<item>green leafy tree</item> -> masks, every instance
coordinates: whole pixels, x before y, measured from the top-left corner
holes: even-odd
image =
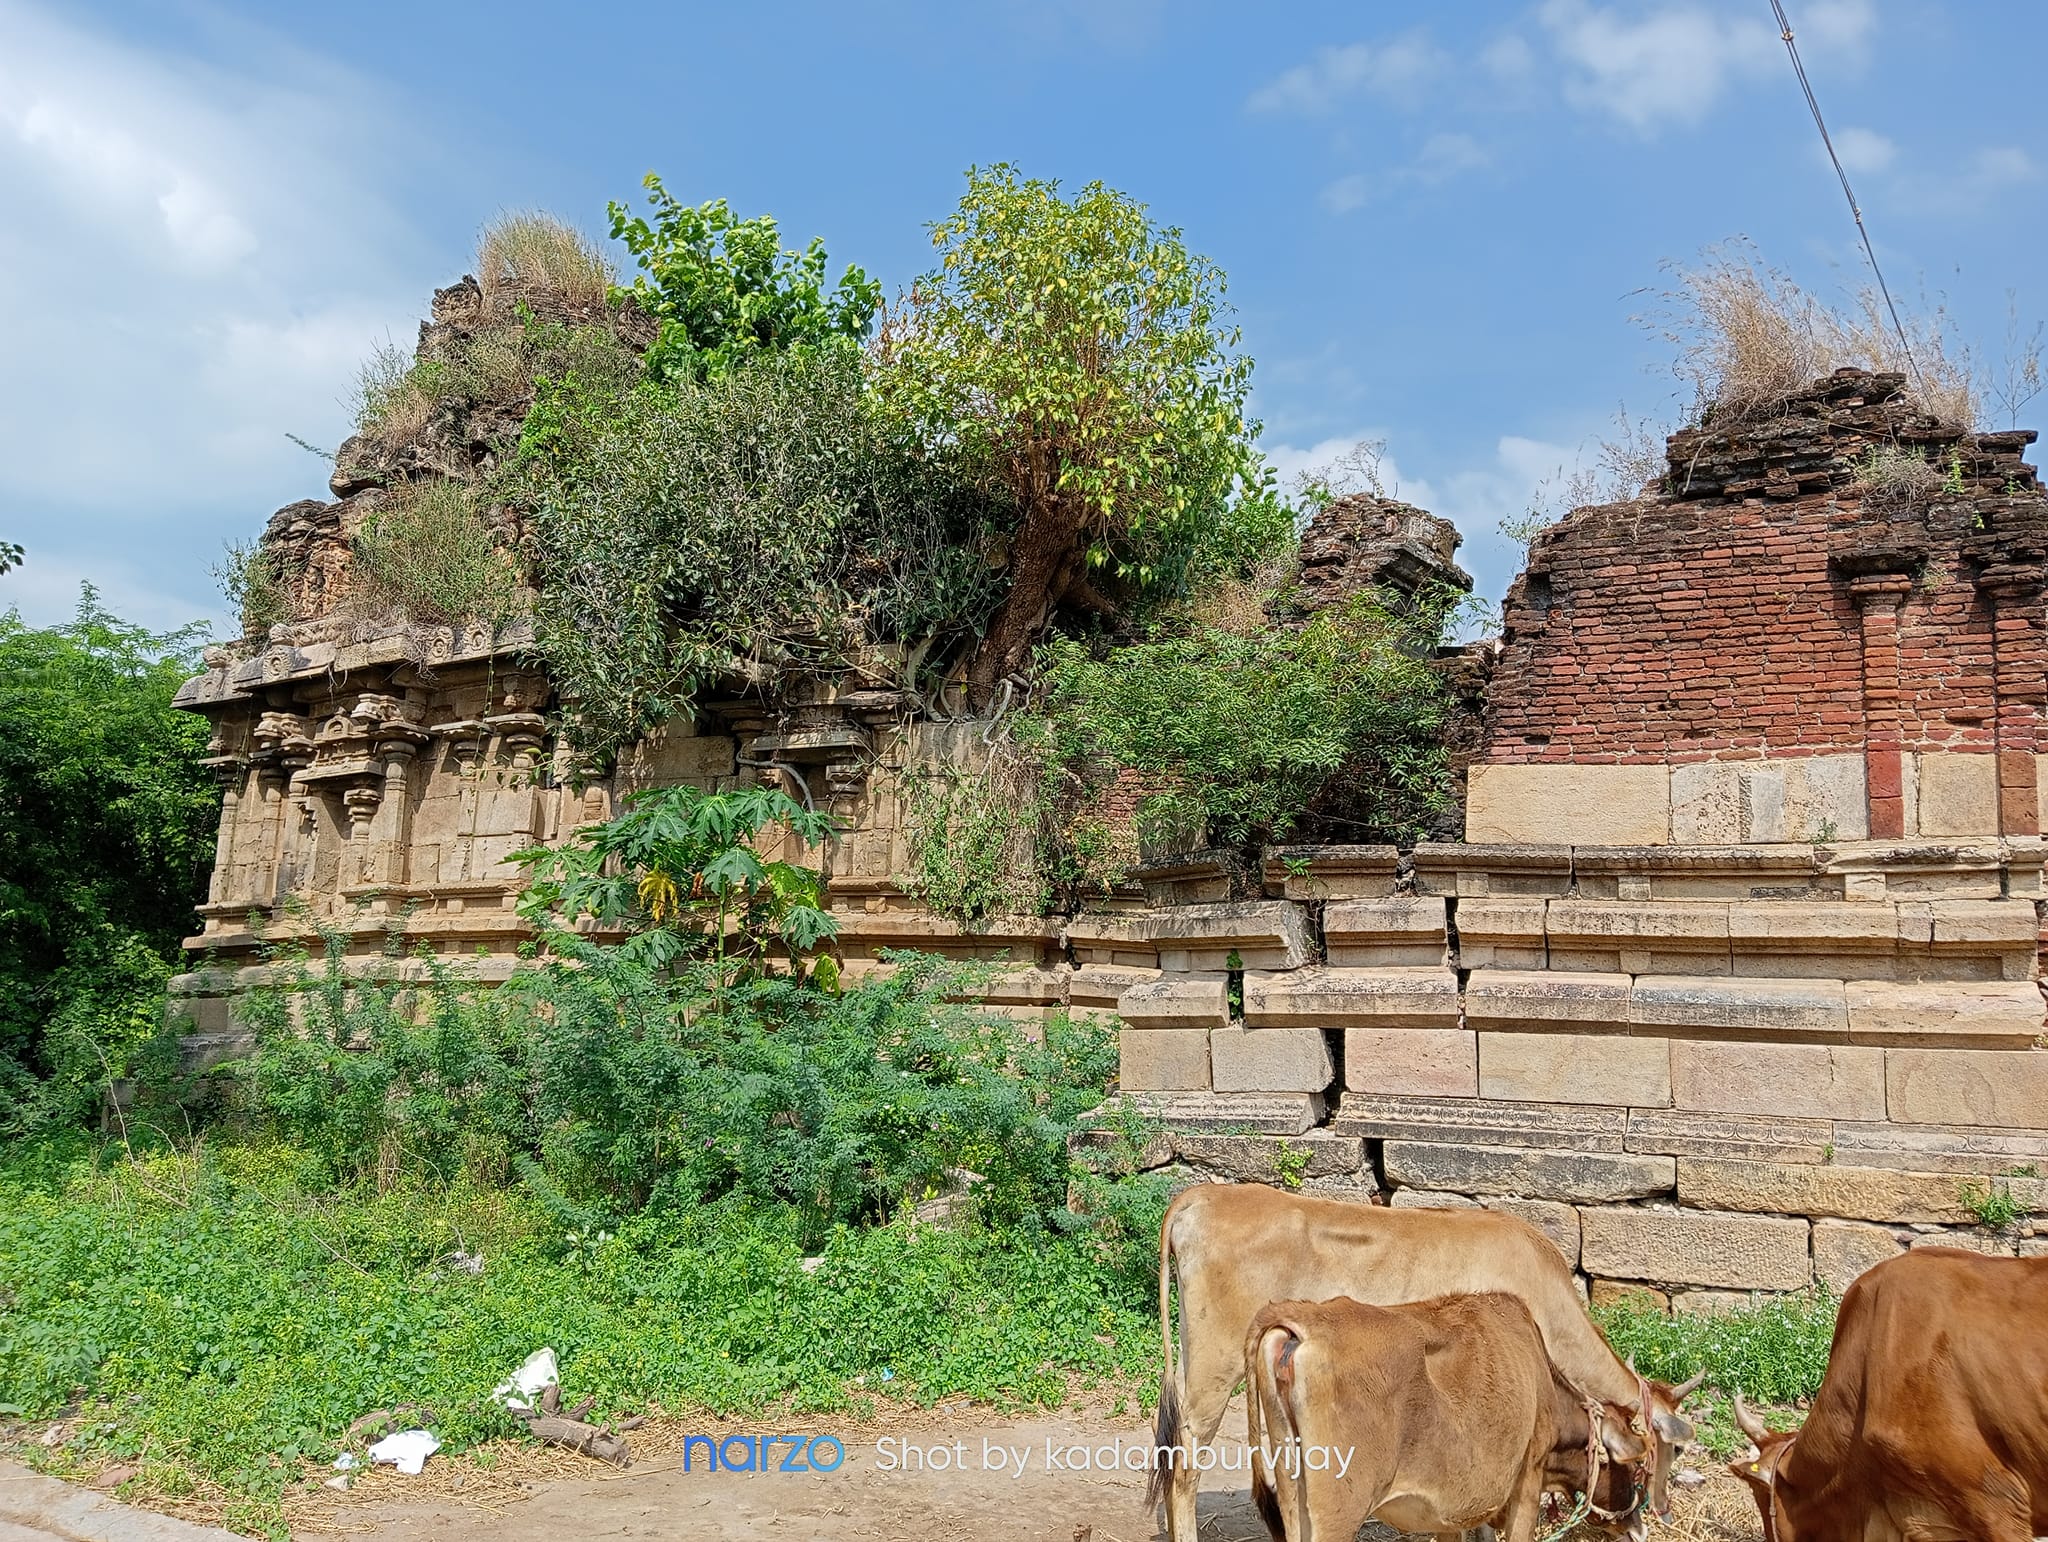
[[[616,818],[581,830],[561,848],[533,847],[512,856],[533,878],[521,902],[522,914],[542,926],[572,925],[584,918],[633,933],[619,951],[629,963],[655,969],[690,960],[708,961],[720,987],[757,965],[761,945],[775,942],[800,959],[837,934],[837,923],[822,908],[822,875],[816,870],[761,857],[752,844],[768,830],[785,829],[809,845],[823,841],[837,828],[830,816],[802,806],[778,790],[751,786],[712,794],[679,785],[631,795]]]
[[[25,558],[24,548],[18,543],[0,541],[0,576],[21,565]]]
[[[1312,822],[1347,840],[1415,839],[1446,804],[1451,787],[1440,732],[1447,706],[1443,685],[1427,659],[1460,595],[1448,592],[1403,612],[1370,595],[1318,612],[1299,628],[1273,626],[1246,636],[1206,624],[1097,653],[1074,639],[1054,638],[1043,654],[1050,750],[1057,760],[1085,774],[1129,770],[1154,789],[1139,808],[1145,836],[1243,847],[1285,836]]]
[[[646,355],[647,372],[654,379],[698,379],[725,373],[759,353],[800,348],[855,348],[867,334],[881,297],[880,284],[850,264],[835,286],[827,289],[827,255],[821,239],[814,239],[801,254],[783,249],[773,217],[738,218],[722,198],[692,206],[680,203],[652,172],[644,179],[653,218],[636,216],[620,202],[609,203],[612,236],[626,244],[642,271],[629,288],[635,301],[661,324],[658,338]]]
[[[73,622],[49,629],[30,628],[13,612],[0,616],[0,1129],[86,1114],[97,1090],[159,1028],[163,987],[204,886],[218,812],[218,791],[199,763],[208,734],[203,719],[170,707],[177,686],[196,668],[201,626],[158,635],[115,619],[87,586]]]
[[[918,284],[878,337],[878,387],[931,444],[958,445],[1018,506],[1018,523],[1007,554],[1008,592],[993,617],[970,674],[980,694],[1021,666],[1054,607],[1073,601],[1104,609],[1087,578],[1092,567],[1144,584],[1153,578],[1154,553],[1191,544],[1173,535],[1215,520],[1255,471],[1244,409],[1252,370],[1227,319],[1222,272],[1186,247],[1177,228],[1156,226],[1141,203],[1097,182],[1068,199],[1054,182],[1023,178],[1009,165],[973,170],[959,210],[932,228],[941,265]]]

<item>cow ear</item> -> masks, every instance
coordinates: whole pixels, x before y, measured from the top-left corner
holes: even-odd
[[[1602,1421],[1602,1442],[1611,1460],[1624,1465],[1639,1461],[1645,1456],[1647,1448],[1640,1438],[1624,1423],[1610,1419]]]
[[[1770,1484],[1757,1459],[1733,1461],[1727,1464],[1727,1470],[1736,1477],[1744,1481],[1758,1498],[1760,1504],[1767,1503],[1770,1492]]]
[[[1675,1446],[1689,1445],[1696,1437],[1693,1425],[1680,1415],[1662,1410],[1656,1410],[1650,1420],[1654,1432],[1667,1442]]]

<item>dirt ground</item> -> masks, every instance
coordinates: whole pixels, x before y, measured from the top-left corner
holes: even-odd
[[[635,1465],[619,1473],[583,1458],[507,1445],[453,1460],[433,1459],[422,1476],[407,1479],[387,1469],[359,1476],[346,1494],[320,1488],[290,1506],[293,1538],[444,1539],[448,1542],[561,1542],[571,1539],[689,1537],[735,1542],[893,1542],[897,1539],[958,1539],[963,1542],[1151,1542],[1161,1534],[1144,1502],[1142,1472],[1090,1470],[1112,1450],[1148,1448],[1150,1431],[1140,1420],[1083,1413],[1009,1420],[983,1407],[888,1415],[876,1421],[792,1420],[771,1426],[741,1421],[658,1421],[633,1434]],[[703,1446],[694,1446],[690,1472],[684,1470],[683,1439],[694,1432],[724,1437],[760,1433],[836,1435],[845,1447],[845,1463],[832,1473],[704,1471]],[[1682,1464],[1708,1481],[1680,1485],[1675,1523],[1651,1528],[1651,1542],[1753,1542],[1760,1534],[1754,1506],[1742,1486],[1701,1453]],[[1214,1471],[1203,1481],[1200,1542],[1267,1542],[1241,1475]],[[1225,1444],[1243,1439],[1241,1398],[1219,1438]],[[1047,1469],[1048,1442],[1061,1470]]]

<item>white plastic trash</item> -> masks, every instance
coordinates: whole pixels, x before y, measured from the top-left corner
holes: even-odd
[[[373,1464],[391,1463],[404,1475],[420,1475],[426,1459],[440,1448],[440,1440],[428,1430],[415,1429],[400,1432],[386,1437],[369,1447],[368,1455]]]
[[[544,1347],[529,1356],[510,1378],[498,1385],[492,1392],[492,1399],[508,1409],[531,1412],[538,1399],[550,1385],[559,1385],[559,1371],[555,1355],[551,1347]]]

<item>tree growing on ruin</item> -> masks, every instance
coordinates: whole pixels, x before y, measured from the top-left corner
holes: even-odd
[[[1063,603],[1105,608],[1090,574],[1102,570],[1141,584],[1150,577],[1147,555],[1175,532],[1216,517],[1255,472],[1245,411],[1251,367],[1227,318],[1222,271],[1186,247],[1179,230],[1154,223],[1143,204],[1096,181],[1068,198],[1055,182],[1023,178],[1008,164],[973,170],[960,207],[931,231],[941,261],[886,319],[877,337],[875,383],[884,400],[930,444],[952,449],[1013,499],[1019,514],[1004,554],[1009,586],[973,659],[969,681],[984,699],[999,680],[1021,669],[1053,611]]]
[[[694,206],[680,203],[652,172],[645,179],[652,219],[632,215],[623,203],[610,202],[611,235],[625,244],[642,270],[629,289],[635,303],[659,322],[660,332],[644,359],[650,379],[697,380],[718,376],[763,353],[801,348],[853,349],[867,336],[881,297],[880,285],[858,267],[849,265],[835,286],[826,285],[826,248],[816,238],[800,253],[783,249],[773,217],[738,218],[722,198]]]

